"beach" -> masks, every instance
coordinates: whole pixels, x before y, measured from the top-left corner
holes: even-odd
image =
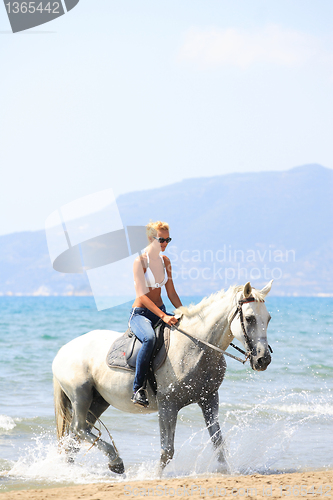
[[[185,497],[197,498],[218,497],[281,498],[285,497],[294,498],[302,496],[310,498],[328,498],[332,496],[333,470],[324,470],[320,471],[310,471],[306,472],[264,475],[257,474],[241,476],[224,476],[216,475],[208,477],[190,477],[141,481],[133,481],[110,484],[92,484],[58,488],[14,491],[7,492],[0,495],[1,500],[51,500],[60,498],[64,500],[102,500],[156,496],[160,498]]]

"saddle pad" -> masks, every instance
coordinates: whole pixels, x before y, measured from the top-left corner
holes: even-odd
[[[112,345],[107,355],[106,361],[107,365],[111,368],[120,368],[125,370],[134,371],[134,368],[130,367],[127,363],[126,357],[126,353],[127,347],[131,339],[126,331],[122,336],[116,339]]]
[[[118,368],[134,372],[136,368],[131,366],[127,363],[126,354],[129,350],[129,346],[133,341],[133,335],[128,329],[124,334],[115,340],[110,349],[107,355],[106,360],[107,365],[111,368]],[[163,339],[157,339],[153,355],[153,371],[156,372],[161,367],[165,360],[169,349],[170,339],[170,328],[165,325],[163,333]],[[141,343],[137,338],[135,342],[141,344]]]

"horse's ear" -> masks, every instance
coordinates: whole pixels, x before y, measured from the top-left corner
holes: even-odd
[[[252,289],[250,282],[247,282],[244,287],[244,289],[243,293],[245,298],[247,298],[251,295]]]
[[[272,279],[261,291],[261,292],[265,297],[268,294],[271,289],[272,285],[272,284],[274,280]]]

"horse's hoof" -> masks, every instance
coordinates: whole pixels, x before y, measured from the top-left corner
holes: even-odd
[[[109,468],[111,472],[115,473],[120,475],[125,473],[125,468],[122,459],[117,459],[118,462],[113,463],[109,463]]]

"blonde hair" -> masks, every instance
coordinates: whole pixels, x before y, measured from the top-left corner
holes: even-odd
[[[169,227],[168,223],[160,221],[156,221],[156,222],[151,221],[147,224],[146,229],[146,233],[149,243],[152,238],[152,237],[157,235],[157,231],[160,230],[168,230],[169,232]]]

